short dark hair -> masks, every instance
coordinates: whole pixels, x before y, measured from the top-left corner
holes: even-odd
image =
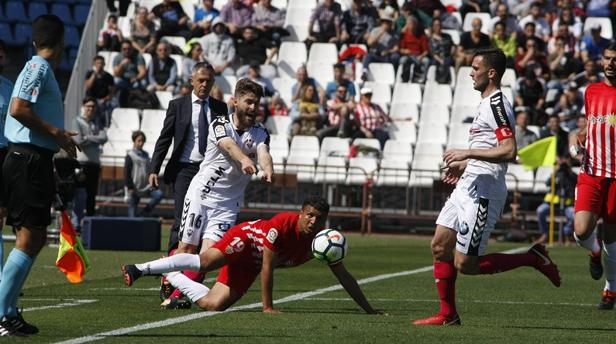
[[[536,27],[536,24],[533,22],[529,22],[525,24],[524,26],[525,30],[528,26]]]
[[[191,74],[193,74],[197,72],[201,69],[206,69],[212,73],[215,73],[214,68],[209,62],[203,61],[204,62],[199,62],[194,65],[192,69]]]
[[[51,14],[44,14],[35,19],[32,25],[32,37],[37,49],[48,48],[56,48],[64,36],[64,25],[60,18]]]
[[[93,58],[93,62],[94,62],[98,60],[102,60],[104,63],[105,61],[104,57],[100,56],[102,55],[97,55]]]
[[[612,41],[604,48],[603,53],[607,50],[612,51],[616,51],[616,41]]]
[[[346,66],[342,63],[337,63],[335,64],[334,64],[333,68],[336,69],[346,70]]]
[[[488,48],[484,49],[480,49],[476,51],[473,57],[482,56],[484,62],[488,67],[496,70],[498,83],[499,83],[506,69],[506,65],[507,59],[505,55],[501,49],[497,48]]]
[[[248,93],[251,93],[255,95],[259,98],[263,97],[263,87],[257,83],[247,78],[242,78],[244,79],[239,80],[236,85],[234,94],[236,98],[238,98]]]
[[[305,199],[302,205],[302,211],[307,206],[311,206],[320,212],[324,214],[325,214],[329,213],[329,209],[330,207],[328,203],[324,198],[317,196],[309,196],[309,197]]]
[[[117,20],[118,18],[116,15],[112,14],[111,14],[107,17],[107,21],[111,19],[113,19]]]
[[[133,144],[134,143],[138,137],[142,136],[144,140],[145,143],[146,139],[146,136],[144,132],[140,130],[136,130],[135,132],[134,130],[131,136]]]
[[[97,102],[95,98],[90,96],[86,96],[86,98],[85,96],[82,102],[82,105],[84,105],[89,102],[95,102],[93,103],[97,104]]]
[[[506,22],[502,21],[499,21],[495,23],[494,26],[494,27],[499,26],[504,26],[502,27],[506,28]]]

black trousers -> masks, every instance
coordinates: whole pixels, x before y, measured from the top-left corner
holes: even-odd
[[[119,15],[122,16],[126,16],[127,14],[127,10],[129,6],[131,1],[129,0],[119,0],[119,7],[120,7],[119,11]],[[106,0],[107,6],[110,12],[115,12],[118,10],[115,6],[115,0]]]
[[[96,197],[98,189],[101,166],[97,164],[86,163],[82,164],[83,172],[85,176],[85,181],[82,183],[86,190],[86,216],[94,216],[95,214]]]
[[[175,210],[174,208],[174,224],[170,232],[168,248],[168,252],[178,247],[179,239],[178,235],[181,222],[181,218],[185,196],[190,183],[199,170],[199,163],[180,163],[180,168],[173,186]]]

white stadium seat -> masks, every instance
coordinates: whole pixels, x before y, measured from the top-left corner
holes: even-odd
[[[271,135],[273,134],[287,137],[290,131],[290,127],[292,120],[289,116],[270,116],[266,121],[264,125]],[[318,144],[317,147],[318,149]]]
[[[504,86],[514,87],[516,84],[516,77],[515,70],[512,68],[507,68],[501,80],[501,85]]]
[[[278,73],[282,78],[286,78],[295,79],[296,72],[299,67],[306,63],[307,58],[306,45],[302,42],[283,42],[280,47],[277,63]]]
[[[393,85],[395,82],[396,75],[392,63],[370,63],[369,68],[369,79],[379,83],[383,83]]]
[[[337,49],[335,44],[331,43],[312,43],[308,56],[308,62],[319,62],[334,65],[338,60],[338,54]]]
[[[169,102],[173,99],[173,95],[172,92],[164,91],[156,91],[156,95],[159,101],[160,105],[161,108],[166,110],[168,107]]]
[[[388,131],[390,138],[399,141],[407,142],[410,144],[415,144],[417,137],[417,131],[415,122],[407,121],[393,121],[388,127]]]
[[[416,155],[413,161],[409,181],[409,186],[414,187],[432,187],[434,180],[440,179],[441,175],[440,168],[442,161],[441,157],[426,155]]]
[[[420,126],[417,138],[417,143],[435,143],[445,145],[447,141],[447,129],[445,124],[426,123],[428,124]]]
[[[383,159],[388,159],[402,161],[407,164],[408,164],[412,161],[413,155],[412,145],[409,142],[392,139],[387,141],[386,140],[382,155]]]
[[[313,78],[320,83],[323,88],[330,82],[334,80],[333,64],[321,62],[316,62],[308,61],[306,65],[307,71],[309,76]]]
[[[392,103],[389,110],[389,116],[392,121],[410,121],[416,124],[419,120],[419,112],[416,104],[396,103]]]
[[[536,173],[533,189],[533,193],[540,194],[548,193],[550,191],[550,187],[547,183],[551,176],[553,168],[549,166],[541,166],[537,168]]]
[[[388,158],[383,158],[381,161],[376,184],[378,186],[401,186],[406,187],[409,182],[409,162],[404,161],[396,159]]]
[[[443,104],[434,102],[423,106],[421,112],[419,123],[420,131],[423,126],[428,125],[447,125],[449,122],[450,113],[448,108],[446,104]]]
[[[428,68],[427,77],[427,82],[436,82],[436,66],[431,66]],[[456,78],[455,71],[454,67],[450,67],[450,71],[451,79],[450,83],[448,85],[451,87],[455,87],[456,82]]]
[[[423,95],[423,106],[434,104],[440,104],[448,106],[451,106],[453,100],[451,88],[448,84],[439,84],[435,82],[426,82]]]
[[[346,180],[346,185],[362,185],[366,183],[371,177],[374,182],[377,178],[377,173],[378,163],[376,157],[355,157],[350,159],[348,172]]]
[[[525,170],[523,166],[518,164],[509,164],[506,176],[507,189],[511,191],[532,192],[534,184],[534,174],[532,170]]]
[[[396,83],[394,87],[392,99],[392,103],[396,103],[415,104],[419,105],[422,104],[422,97],[421,88],[419,84],[411,83]]]
[[[315,177],[315,183],[324,183],[341,184],[345,182],[347,173],[346,168],[346,158],[337,156],[331,156],[321,155],[318,160],[316,172]]]
[[[429,142],[418,142],[416,146],[415,145],[414,157],[421,156],[425,156],[427,155],[435,157],[438,159],[442,160],[442,156],[444,152],[443,144],[439,143]]]
[[[373,93],[371,98],[372,102],[380,104],[384,104],[389,105],[391,102],[391,89],[390,84],[373,81],[365,82],[363,87],[371,89]],[[385,111],[387,109],[382,109]]]
[[[280,166],[285,162],[289,154],[289,146],[288,141],[286,136],[276,135],[270,135],[270,153],[272,157],[273,161],[275,165],[275,171],[279,171],[281,170]]]
[[[459,149],[468,148],[469,143],[468,142],[469,132],[471,125],[470,123],[457,123],[451,125],[449,132],[448,140],[447,144],[447,148],[461,148]]]
[[[184,57],[181,55],[175,54],[171,54],[170,57],[176,62],[177,70],[177,78],[180,79],[182,78],[184,74],[183,67],[183,61]],[[190,73],[190,71],[187,72]]]
[[[272,80],[273,87],[276,89],[279,95],[284,102],[287,107],[290,107],[292,104],[292,96],[293,98],[292,89],[293,85],[296,83],[296,79],[288,78],[277,77]]]
[[[315,168],[314,165],[315,161],[314,158],[299,154],[292,154],[291,152],[287,159],[285,173],[289,173],[296,174],[298,182],[312,183],[314,179]]]
[[[587,17],[584,23],[584,34],[590,34],[590,29],[593,25],[598,24],[601,26],[601,36],[607,39],[613,39],[613,34],[612,23],[610,18],[598,17]]]
[[[381,152],[381,148],[380,143],[377,139],[373,138],[357,138],[353,140],[352,145],[369,147],[375,149],[380,153]]]
[[[320,151],[319,156],[331,156],[346,157],[349,152],[349,143],[348,139],[335,137],[325,137],[321,143]]]
[[[290,149],[290,155],[300,155],[308,157],[314,160],[319,156],[320,151],[318,138],[315,136],[307,136],[297,135],[292,138]]]
[[[470,12],[466,14],[464,20],[462,30],[466,32],[472,30],[472,23],[473,19],[478,18],[481,20],[482,24],[481,32],[485,34],[489,34],[489,24],[491,20],[491,16],[489,13],[481,12]]]
[[[234,76],[223,75],[219,76],[215,76],[215,85],[217,85],[221,90],[224,94],[234,94],[235,86],[237,82],[237,78]]]
[[[145,132],[153,133],[157,133],[157,137],[161,131],[163,127],[165,116],[166,118],[166,111],[162,110],[144,109],[142,115],[141,130]],[[149,141],[153,138],[149,138],[148,141]]]
[[[139,110],[132,108],[115,108],[112,113],[112,117],[110,125],[110,129],[112,128],[120,130],[124,130],[131,131],[138,130],[140,127]]]

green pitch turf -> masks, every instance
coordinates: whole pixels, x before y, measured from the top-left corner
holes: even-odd
[[[595,308],[604,282],[591,280],[587,271],[587,258],[583,250],[573,247],[552,247],[550,253],[561,269],[563,280],[562,288],[554,288],[546,278],[530,267],[491,276],[459,276],[457,289],[458,305],[463,327],[413,327],[410,320],[434,314],[438,307],[432,272],[426,271],[364,284],[362,288],[374,306],[388,313],[378,316],[364,314],[343,290],[325,292],[275,306],[284,313],[277,315],[264,315],[259,307],[212,315],[161,327],[126,332],[122,335],[101,337],[100,342],[123,343],[187,343],[192,342],[249,343],[412,343],[559,343],[614,342],[616,311],[599,311]],[[158,279],[147,277],[141,279],[131,288],[125,288],[119,270],[121,264],[139,262],[159,257],[162,253],[148,252],[88,251],[93,267],[82,284],[72,286],[53,265],[57,249],[46,247],[36,261],[19,304],[24,308],[24,318],[40,327],[40,334],[17,340],[20,342],[57,342],[179,317],[209,315],[196,309],[169,311],[159,310]],[[345,261],[347,268],[358,279],[417,269],[432,265],[428,239],[399,236],[378,236],[364,237],[349,235],[349,254]],[[274,300],[335,285],[336,281],[326,265],[312,261],[301,267],[276,271]],[[260,301],[259,283],[254,286],[237,305],[249,305]],[[489,249],[493,252],[514,249],[522,245],[492,243]]]

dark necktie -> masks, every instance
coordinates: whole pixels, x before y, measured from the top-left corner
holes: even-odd
[[[201,106],[198,123],[198,130],[199,140],[198,144],[200,154],[204,154],[206,150],[208,130],[207,110],[208,102],[205,100],[201,100]]]

